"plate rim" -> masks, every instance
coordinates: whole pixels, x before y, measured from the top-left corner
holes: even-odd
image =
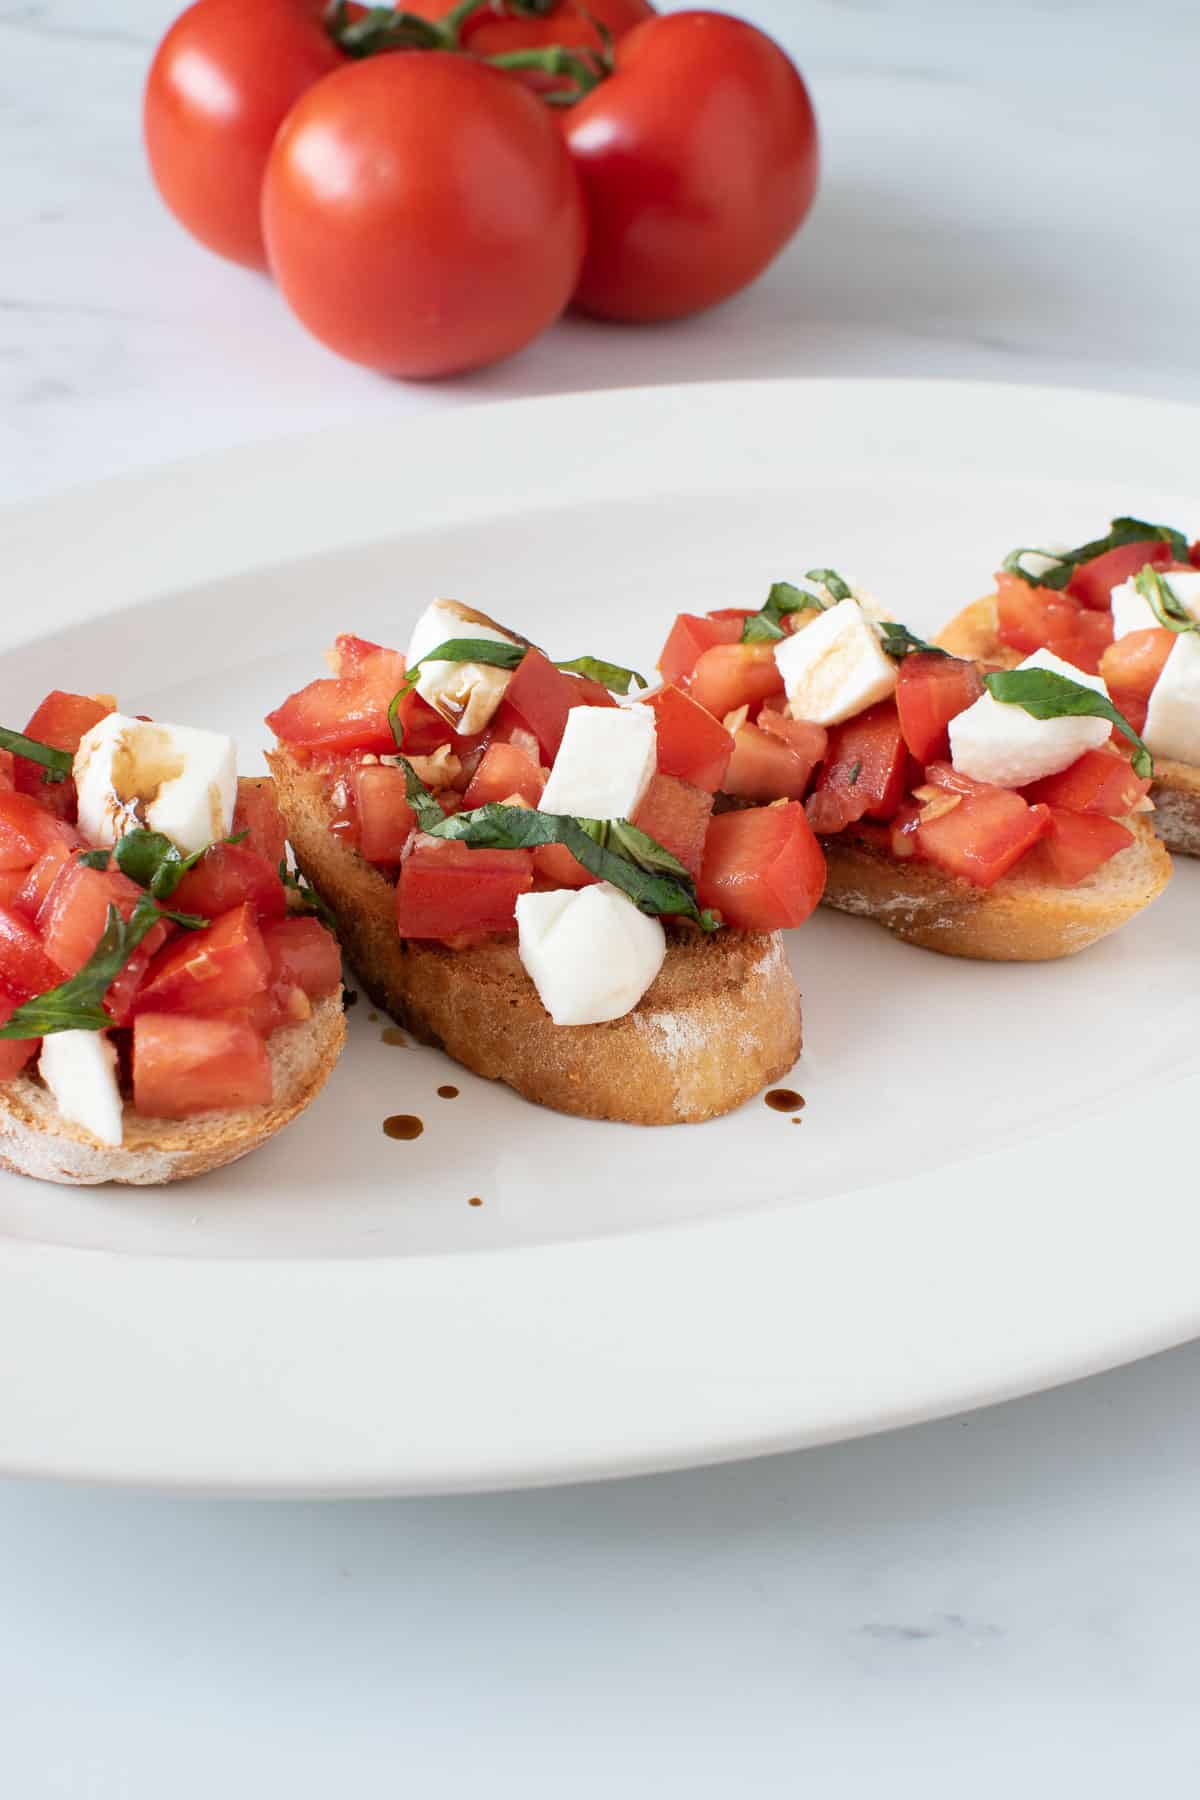
[[[1047,1205],[1013,1149],[975,1159],[971,1169],[1006,1201],[1003,1230],[991,1234],[987,1279],[896,1288],[894,1260],[916,1223],[958,1245],[965,1277],[972,1268],[959,1193],[961,1166],[800,1206],[580,1243],[377,1260],[172,1259],[0,1239],[0,1471],[203,1492],[312,1495],[467,1491],[626,1475],[789,1449],[878,1431],[1052,1386],[1181,1342],[1200,1331],[1200,1283],[1187,1280],[1200,1236],[1184,1206],[1168,1192],[1139,1199],[1141,1243],[1130,1247],[1119,1185],[1135,1180],[1145,1150],[1135,1121],[1123,1120],[1104,1142],[1109,1193]],[[434,417],[337,428],[216,453],[6,508],[0,514],[0,568],[43,568],[56,599],[54,630],[161,592],[403,531],[380,510],[401,466],[426,528],[504,510],[503,450],[513,433],[557,447],[521,497],[522,510],[628,495],[639,471],[683,467],[690,474],[659,492],[754,486],[779,459],[774,434],[801,416],[812,436],[792,449],[789,469],[843,457],[860,471],[950,442],[956,472],[1000,474],[1033,410],[1040,424],[1021,476],[1058,467],[1059,478],[1178,485],[1200,413],[1186,404],[1081,390],[977,383],[830,378],[689,384],[468,404]],[[1056,1283],[1077,1259],[1084,1216],[1090,1248],[1088,1318],[1104,1317],[1105,1332],[1055,1314]],[[813,1267],[835,1258],[858,1273],[859,1288],[840,1319]],[[1022,1354],[980,1359],[981,1334],[996,1337],[1018,1296],[1026,1332]],[[419,1368],[432,1349],[442,1354],[435,1394],[409,1378],[398,1418],[394,1369]],[[754,1316],[721,1314],[734,1274],[756,1280]],[[864,1363],[862,1331],[899,1347],[887,1371]],[[1077,1127],[1038,1141],[1066,1169]],[[43,636],[14,622],[0,627],[0,648]],[[330,492],[327,469],[350,459],[356,482]],[[674,1350],[664,1355],[663,1292],[672,1294]],[[1041,1242],[1041,1267],[1020,1265],[1019,1243]],[[854,1255],[866,1226],[883,1268]],[[155,513],[160,536],[147,546],[137,528]],[[219,1295],[222,1343],[211,1340],[214,1295]],[[944,1372],[947,1343],[959,1359],[952,1379]],[[759,431],[752,455],[731,454]],[[325,514],[302,504],[320,492]]]

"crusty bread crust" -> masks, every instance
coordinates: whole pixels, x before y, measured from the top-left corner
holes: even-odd
[[[1170,859],[1144,816],[1124,821],[1135,834],[1135,842],[1083,882],[1067,889],[1039,883],[1017,868],[986,890],[917,861],[903,861],[849,833],[822,839],[829,867],[824,902],[836,909],[870,918],[906,941],[939,953],[982,960],[1031,962],[1056,959],[1082,951],[1126,922],[1161,892],[1171,873]]]
[[[1167,759],[1156,759],[1156,778],[1149,794],[1155,806],[1154,827],[1168,849],[1176,853],[1200,856],[1200,767]],[[1023,660],[1022,653],[1002,644],[997,633],[996,595],[989,595],[970,604],[951,621],[935,640],[938,646],[957,656],[988,662],[997,666],[1014,667]]]
[[[24,1073],[0,1085],[0,1166],[38,1179],[70,1185],[160,1185],[215,1170],[255,1150],[304,1110],[319,1093],[339,1056],[346,1036],[341,992],[317,1001],[307,1022],[275,1031],[268,1041],[275,1090],[270,1106],[211,1112],[176,1121],[141,1118],[127,1105],[124,1118],[124,1144],[117,1149],[103,1144],[86,1131],[62,1119],[52,1095],[35,1075]]]
[[[424,1041],[440,1046],[464,1066],[487,1078],[503,1081],[531,1101],[579,1116],[650,1125],[703,1121],[730,1111],[791,1068],[801,1049],[800,1003],[779,935],[722,932],[709,940],[688,929],[673,933],[664,967],[636,1009],[621,1019],[595,1026],[557,1027],[550,1022],[512,942],[496,940],[465,950],[399,939],[395,924],[395,890],[386,878],[328,831],[330,815],[322,779],[279,750],[268,755],[298,866],[335,913],[345,951],[371,997]]]

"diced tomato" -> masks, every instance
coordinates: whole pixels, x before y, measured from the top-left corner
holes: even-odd
[[[149,967],[163,940],[161,935],[155,930],[136,949],[107,989],[103,1002],[104,1009],[108,1012],[115,1026],[123,1026],[129,1023],[135,1009],[135,1003]]]
[[[241,777],[238,781],[236,802],[231,836],[247,833],[242,842],[245,848],[255,851],[275,871],[286,854],[287,842],[286,827],[276,801],[275,784],[270,777],[249,778]]]
[[[271,973],[269,957],[251,904],[245,903],[219,916],[208,929],[182,932],[153,961],[138,995],[137,1011],[212,1012],[239,1007],[267,988]]]
[[[407,800],[404,771],[390,764],[359,766],[354,775],[355,810],[358,824],[358,845],[363,857],[374,864],[391,865],[399,863],[416,822],[415,815]]]
[[[463,796],[463,809],[468,810],[487,804],[504,802],[515,796],[536,808],[546,781],[546,774],[535,760],[512,743],[494,742],[485,751]]]
[[[743,608],[717,608],[710,610],[706,616],[710,620],[723,621],[736,620],[741,627],[746,619],[754,616],[757,609]]]
[[[698,877],[702,862],[705,839],[712,812],[713,796],[706,790],[677,777],[659,772],[653,777],[632,821],[634,825],[652,838],[680,861],[693,877]]]
[[[684,613],[678,615],[659,657],[657,665],[665,683],[677,686],[693,674],[701,654],[717,645],[736,644],[741,639],[743,614],[719,614],[706,617]]]
[[[23,1039],[0,1039],[0,1081],[9,1080],[21,1071],[39,1047],[41,1040],[37,1038]],[[7,1024],[18,1003],[10,996],[0,992],[0,1025]]]
[[[1096,814],[1086,815],[1054,805],[1034,809],[1047,812],[1050,821],[1045,834],[1021,865],[1033,877],[1060,886],[1073,886],[1084,880],[1114,856],[1133,842],[1133,833],[1114,819]]]
[[[397,722],[400,732],[400,741],[405,754],[426,755],[453,741],[453,729],[449,723],[412,688],[406,692],[397,709]],[[397,747],[393,738],[385,747],[389,753]],[[379,750],[383,747],[377,743],[363,748]]]
[[[83,735],[113,710],[111,703],[55,689],[39,705],[25,727],[25,735],[51,747],[73,753],[77,751]],[[70,777],[59,783],[47,783],[43,766],[19,755],[14,760],[14,784],[17,790],[35,798],[40,806],[61,818],[72,820],[76,817],[76,797],[74,783]]]
[[[529,731],[537,741],[541,762],[548,767],[558,753],[569,712],[575,706],[585,704],[616,705],[612,695],[598,683],[583,680],[559,670],[538,649],[530,649],[512,674],[495,717],[495,736],[500,739],[510,738],[514,727]]]
[[[766,732],[755,724],[742,724],[734,735],[734,750],[724,780],[724,791],[736,798],[762,803],[780,799],[803,800],[812,774],[812,763],[792,749],[781,736]]]
[[[915,832],[919,853],[937,866],[980,887],[990,888],[1049,830],[1050,818],[1046,808],[1031,808],[1017,792],[970,780],[945,764],[933,764],[926,772],[927,782],[960,796],[956,805],[938,816],[922,820]]]
[[[60,984],[64,979],[64,970],[50,958],[30,922],[14,910],[0,907],[0,988],[18,1002],[23,1002]]]
[[[1075,568],[1065,590],[1088,608],[1102,611],[1110,608],[1112,589],[1132,578],[1144,567],[1167,568],[1175,562],[1171,545],[1161,540],[1150,540],[1116,547]]]
[[[263,940],[271,966],[267,989],[248,1003],[247,1014],[265,1036],[280,1026],[301,1023],[311,1015],[311,1001],[336,992],[341,980],[341,954],[336,939],[314,918],[307,916],[274,921],[263,926]]]
[[[530,851],[474,849],[453,840],[419,839],[402,866],[397,887],[397,927],[401,937],[424,939],[449,939],[464,934],[484,934],[509,931],[515,923],[515,900],[532,886],[533,862]]]
[[[35,921],[49,957],[68,975],[75,974],[95,951],[106,926],[110,906],[115,906],[122,917],[128,920],[143,891],[116,869],[95,870],[75,860],[64,864],[48,890]],[[167,936],[164,924],[156,924],[143,941],[146,955],[154,954]]]
[[[1047,803],[1052,809],[1065,808],[1077,813],[1117,818],[1127,815],[1148,793],[1152,783],[1136,776],[1128,757],[1109,747],[1087,751],[1067,769],[1025,787],[1020,791],[1030,804]]]
[[[533,867],[539,886],[546,888],[567,888],[578,889],[595,883],[599,878],[583,867],[569,850],[564,845],[553,844],[537,847],[533,852]]]
[[[32,868],[19,877],[21,884],[14,903],[31,919],[35,919],[50,889],[64,865],[73,859],[72,846],[64,838],[44,851]]]
[[[948,727],[950,722],[984,693],[983,680],[974,662],[928,652],[916,652],[903,658],[899,666],[895,699],[902,732],[910,753],[923,766],[948,755]]]
[[[27,917],[31,918],[35,915],[29,908],[21,903],[20,896],[33,871],[17,870],[0,870],[0,907],[15,908]]]
[[[835,832],[866,817],[886,822],[895,815],[905,794],[909,754],[902,733],[896,702],[889,698],[830,730],[828,752],[806,810],[813,829],[819,833]]]
[[[643,696],[643,703],[652,707],[656,717],[657,766],[660,773],[674,776],[714,794],[722,785],[733,749],[733,739],[716,718],[678,687],[669,685]]]
[[[149,1012],[140,1014],[133,1023],[133,1077],[135,1110],[144,1117],[181,1118],[201,1112],[268,1105],[272,1098],[272,1073],[270,1059],[262,1036],[246,1021]]]
[[[336,675],[343,677],[351,676],[373,657],[384,651],[384,647],[352,634],[338,634],[328,660],[333,664]]]
[[[394,750],[395,746],[387,712],[403,680],[405,666],[402,654],[382,649],[365,657],[346,676],[317,680],[291,696],[267,717],[267,724],[283,742],[313,750],[334,753],[357,750],[379,753]],[[435,743],[449,741],[451,730],[428,709],[441,731]],[[406,732],[405,741],[415,753],[424,753],[425,748]],[[408,715],[415,709],[407,704],[419,698],[411,693],[405,700]],[[401,717],[407,724],[406,709],[401,708]]]
[[[217,843],[205,852],[198,863],[182,877],[169,902],[173,910],[194,914],[212,920],[248,902],[260,918],[281,917],[286,909],[286,893],[276,864],[270,864],[247,844]]]
[[[1099,670],[1119,711],[1125,711],[1121,699],[1132,699],[1147,703],[1176,641],[1176,634],[1167,628],[1153,627],[1132,632],[1115,642],[1105,651],[1100,663]]]
[[[785,713],[764,705],[757,717],[756,724],[761,731],[780,739],[813,768],[825,758],[828,750],[829,735],[826,728],[811,721],[795,719]]]
[[[15,785],[14,776],[14,758],[12,753],[6,750],[0,750],[0,791],[12,791]]]
[[[727,925],[743,930],[768,931],[798,926],[812,913],[824,890],[826,871],[824,856],[799,803],[791,801],[783,805],[730,811],[714,817],[709,828],[697,892],[702,906],[719,909]]]
[[[782,685],[770,643],[734,643],[717,645],[703,652],[687,685],[687,692],[718,719],[744,705],[753,706],[782,694]]]
[[[78,837],[67,824],[49,813],[31,796],[20,792],[0,790],[0,869],[29,868],[46,849],[59,842],[78,843]]]
[[[1102,654],[1112,641],[1112,613],[1089,610],[1071,595],[1028,583],[1004,570],[996,576],[998,635],[1003,643],[1027,655],[1044,646],[1086,672],[1096,674]]]

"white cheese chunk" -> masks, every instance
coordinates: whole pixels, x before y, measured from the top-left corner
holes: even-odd
[[[519,956],[555,1026],[596,1024],[622,1017],[636,1006],[658,974],[666,953],[666,936],[661,922],[640,912],[624,894],[606,882],[579,889],[528,893],[520,896],[516,904]]]
[[[1110,737],[1111,725],[1108,720],[1082,716],[1037,720],[1017,704],[998,701],[987,692],[949,723],[951,759],[955,769],[977,781],[1017,788],[1070,767],[1086,750],[1100,748]],[[1046,669],[1102,693],[1106,690],[1100,677],[1085,673],[1043,648],[1024,660],[1020,669]]]
[[[106,1031],[69,1030],[45,1036],[39,1058],[39,1073],[52,1094],[63,1118],[89,1131],[104,1144],[116,1147],[123,1143],[123,1104],[117,1080],[117,1056]]]
[[[185,855],[198,851],[231,832],[237,790],[236,745],[227,735],[181,726],[145,722],[114,711],[86,733],[75,756],[73,773],[77,787],[80,831],[95,845],[111,845],[126,831],[141,826],[164,833]]]
[[[418,694],[460,733],[468,736],[483,730],[494,715],[513,672],[484,664],[435,661],[422,664],[416,687]],[[517,642],[513,635],[469,608],[448,600],[435,600],[425,611],[415,625],[406,655],[406,667],[411,667],[445,642],[464,638],[501,643]]]
[[[897,684],[896,662],[884,652],[878,635],[857,600],[850,598],[826,610],[799,631],[776,644],[774,655],[787,695],[790,715],[825,726],[840,723],[891,695]]]
[[[1146,721],[1142,736],[1154,756],[1200,766],[1200,633],[1180,632],[1151,693]]]
[[[1132,579],[1113,588],[1111,593],[1114,639],[1119,640],[1132,632],[1160,627],[1161,623],[1150,603],[1136,588]],[[1200,570],[1194,571],[1173,571],[1161,577],[1173,595],[1192,619],[1200,622]]]
[[[656,769],[656,734],[654,709],[640,705],[613,708],[587,705],[574,707],[568,715],[564,735],[538,806],[541,811],[597,819],[629,819],[634,815]]]

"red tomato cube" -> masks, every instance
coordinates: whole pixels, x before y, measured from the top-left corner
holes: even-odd
[[[0,990],[20,1003],[61,984],[67,973],[49,957],[40,939],[28,920],[13,910],[0,907]]]
[[[415,814],[407,802],[405,775],[399,767],[385,764],[358,766],[353,775],[354,808],[358,830],[358,846],[364,858],[373,864],[390,865],[399,864],[416,822]]]
[[[252,778],[242,777],[238,781],[236,802],[231,835],[238,837],[244,832],[243,847],[256,852],[272,870],[278,870],[279,862],[286,856],[287,840],[286,827],[276,801],[274,781],[269,777]]]
[[[194,867],[183,876],[169,902],[173,910],[194,914],[211,921],[241,905],[250,904],[260,918],[281,917],[286,910],[286,893],[278,871],[278,861],[270,863],[247,844],[218,843],[209,848]]]
[[[273,921],[263,926],[263,940],[271,967],[267,990],[249,1002],[249,1016],[265,1036],[280,1026],[301,1023],[310,1016],[312,1001],[336,992],[341,982],[341,952],[336,940],[313,916],[302,916]]]
[[[1033,875],[1054,885],[1073,886],[1084,880],[1134,841],[1132,833],[1114,819],[1097,814],[1082,814],[1051,805],[1034,809],[1048,812],[1050,822],[1045,835],[1032,851],[1023,866]]]
[[[75,974],[93,954],[106,928],[110,906],[115,906],[123,918],[129,919],[143,891],[118,871],[91,869],[74,860],[63,865],[47,892],[37,914],[36,925],[50,957],[69,975]],[[154,926],[143,942],[148,955],[161,945],[167,932],[161,923]]]
[[[894,817],[904,796],[908,767],[908,751],[903,738],[896,703],[891,698],[830,729],[828,752],[806,811],[815,831],[825,833],[837,831],[865,817],[885,821]]]
[[[1087,608],[1104,611],[1110,609],[1112,589],[1130,579],[1146,566],[1164,569],[1174,565],[1174,556],[1170,545],[1162,540],[1154,539],[1117,547],[1075,568],[1065,590]]]
[[[1118,709],[1128,716],[1128,706],[1132,701],[1146,705],[1176,642],[1176,634],[1167,628],[1156,627],[1129,633],[1106,649],[1100,661],[1099,670]]]
[[[927,770],[927,781],[959,797],[954,806],[936,816],[923,818],[914,831],[919,853],[940,868],[979,887],[990,888],[1049,830],[1050,818],[1046,808],[1031,808],[1017,792],[983,783],[974,782],[940,763]]]
[[[949,723],[984,693],[984,682],[974,662],[927,652],[917,652],[904,657],[899,666],[895,699],[904,740],[913,757],[922,765],[947,757]]]
[[[731,811],[713,817],[707,836],[698,890],[700,905],[719,910],[726,924],[740,930],[769,931],[801,925],[821,899],[826,877],[825,858],[798,801],[783,805]]]
[[[578,889],[595,883],[599,878],[586,869],[564,845],[553,844],[537,847],[533,852],[533,868],[540,888],[567,888]]]
[[[44,808],[31,796],[22,792],[0,790],[0,869],[30,868],[45,850],[60,841],[75,845],[79,840],[69,826],[63,823]]]
[[[273,1083],[270,1058],[261,1035],[246,1021],[149,1012],[138,1015],[133,1024],[133,1079],[135,1108],[143,1117],[175,1119],[207,1111],[245,1108],[271,1104]]]
[[[405,669],[404,658],[397,652],[380,650],[363,658],[349,675],[315,681],[293,695],[267,717],[267,724],[281,741],[315,751],[336,753],[358,750],[380,753],[396,748],[387,712],[401,685]],[[441,723],[438,742],[449,742],[450,728]],[[415,741],[408,746],[417,753]]]
[[[1151,782],[1136,775],[1127,756],[1109,747],[1086,752],[1068,769],[1029,785],[1020,791],[1030,804],[1044,803],[1054,808],[1065,808],[1077,813],[1101,815],[1116,819],[1130,813],[1149,792]]]
[[[1004,570],[996,576],[998,636],[1003,643],[1027,655],[1044,646],[1086,672],[1096,674],[1102,654],[1113,641],[1112,613],[1089,610],[1071,595],[1032,585]]]
[[[724,791],[733,797],[765,804],[779,798],[801,800],[806,793],[812,772],[812,763],[792,749],[783,737],[748,723],[742,725],[734,735],[734,750],[724,778]]]
[[[86,732],[115,709],[108,701],[54,689],[39,705],[25,727],[25,735],[54,748],[75,753]],[[59,783],[46,782],[44,768],[26,757],[14,758],[14,784],[17,790],[35,798],[41,807],[61,818],[75,820],[76,798],[74,783],[70,777]]]
[[[37,1050],[41,1042],[39,1038],[23,1039],[0,1039],[0,1082],[9,1080],[23,1069]],[[0,992],[0,1025],[7,1024],[18,1003],[10,996]]]
[[[693,698],[675,686],[667,685],[643,697],[642,703],[652,707],[656,716],[657,764],[660,774],[673,776],[714,794],[721,787],[733,752],[733,740],[718,720]]]
[[[546,782],[546,772],[527,753],[512,743],[492,742],[486,749],[463,796],[463,810],[470,810],[490,803],[502,803],[516,797],[532,807],[537,806]]]
[[[542,763],[549,768],[560,747],[569,711],[578,704],[616,705],[614,698],[597,683],[582,681],[558,669],[538,649],[530,649],[512,674],[495,717],[496,737],[505,738],[515,726],[532,733],[538,744]]]
[[[693,699],[720,720],[742,706],[756,707],[762,702],[782,697],[783,690],[771,643],[736,643],[718,645],[701,653],[686,687]]]
[[[713,796],[704,789],[674,776],[657,773],[652,779],[631,823],[675,856],[694,878],[699,877],[707,831],[712,814]]]
[[[530,851],[474,849],[453,840],[426,839],[418,841],[401,868],[397,889],[397,927],[401,937],[441,940],[467,935],[507,932],[515,925],[515,900],[532,886],[533,860]]]
[[[251,904],[245,903],[218,917],[208,929],[182,932],[151,962],[137,997],[137,1011],[210,1013],[239,1007],[267,989],[271,972],[270,960]]]
[[[657,663],[665,683],[676,686],[691,677],[702,654],[717,645],[740,642],[743,623],[741,616],[701,616],[684,613],[677,616]]]

